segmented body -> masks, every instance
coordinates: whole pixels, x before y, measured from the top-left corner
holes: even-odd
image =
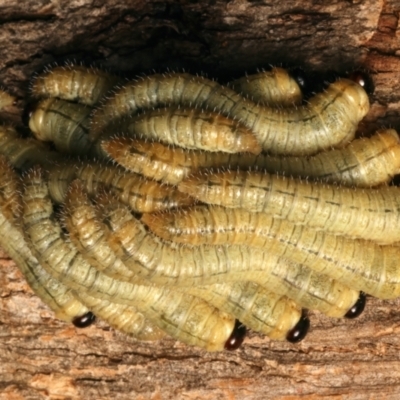
[[[150,341],[159,340],[165,336],[165,332],[146,319],[143,314],[137,311],[135,307],[114,303],[91,296],[84,292],[80,291],[77,296],[84,304],[88,306],[93,313],[99,318],[107,322],[110,326],[127,334],[139,340]]]
[[[302,102],[302,95],[300,87],[287,71],[281,68],[276,67],[269,71],[263,71],[256,74],[247,75],[229,83],[228,86],[237,92],[245,96],[249,96],[254,102],[275,107],[281,106],[284,107],[289,107]]]
[[[92,109],[90,107],[54,98],[49,98],[39,102],[31,115],[29,122],[30,129],[38,140],[49,141],[53,142],[58,151],[68,154],[79,155],[88,155],[93,145],[88,136],[90,114]]]
[[[7,159],[13,167],[23,171],[31,167],[36,164],[51,164],[61,160],[63,157],[58,153],[50,150],[45,144],[31,138],[25,139],[21,138],[13,128],[6,126],[0,126],[0,154],[8,158]]]
[[[328,87],[326,92],[315,95],[306,106],[279,110],[259,105],[244,98],[232,90],[207,79],[186,74],[150,75],[139,81],[126,85],[94,112],[91,127],[91,139],[96,140],[103,131],[107,131],[110,122],[143,109],[170,105],[193,106],[218,111],[223,115],[235,118],[255,133],[263,149],[275,154],[298,155],[307,155],[336,146],[341,146],[353,139],[358,122],[365,116],[369,108],[368,97],[362,87],[356,83],[345,79],[339,80]]]
[[[233,315],[248,327],[273,339],[284,340],[290,330],[292,330],[299,321],[302,315],[302,311],[296,303],[283,296],[277,295],[267,290],[253,282],[237,282],[229,284],[217,284],[204,287],[195,287],[187,290],[190,294],[198,296],[219,309]]]
[[[358,298],[358,293],[339,285],[331,292],[334,285],[329,277],[309,277],[303,281],[297,277],[307,275],[306,268],[292,263],[288,266],[285,260],[257,249],[252,249],[246,246],[213,246],[187,247],[165,243],[148,233],[142,225],[122,206],[106,202],[103,206],[104,217],[111,232],[109,239],[110,245],[125,264],[137,273],[140,278],[147,279],[160,285],[176,285],[189,287],[193,286],[249,280],[259,283],[274,292],[291,297],[295,297],[300,305],[319,310],[333,316],[343,316]],[[97,201],[102,202],[101,198]]]
[[[140,212],[148,212],[193,204],[194,199],[191,197],[179,192],[176,187],[161,184],[133,173],[126,173],[123,169],[110,165],[100,163],[88,162],[84,163],[72,162],[60,164],[49,168],[47,176],[49,184],[49,190],[53,201],[60,203],[64,201],[69,185],[73,180],[78,179],[82,181],[85,189],[90,194],[94,194],[99,190],[105,187],[109,189],[118,197],[121,202],[130,206],[133,211]]]
[[[70,322],[75,318],[84,315],[89,311],[76,297],[69,288],[52,278],[43,268],[31,251],[25,238],[23,232],[19,218],[22,212],[22,206],[20,184],[20,179],[12,169],[5,159],[1,156],[0,164],[0,245],[14,261],[24,276],[29,285],[36,295],[55,313],[56,317],[64,320]]]
[[[168,108],[157,109],[129,119],[124,119],[113,128],[112,132],[122,132],[126,135],[140,136],[147,139],[156,140],[167,144],[178,145],[185,148],[192,149],[200,149],[210,151],[222,151],[230,153],[245,152],[256,154],[261,153],[261,148],[256,137],[251,131],[235,120],[226,118],[219,114],[211,112],[203,112],[195,108],[189,109],[184,109],[172,107]]]
[[[217,351],[223,349],[235,326],[234,318],[217,310],[198,298],[159,287],[135,285],[125,282],[118,281],[103,274],[87,263],[74,247],[63,239],[61,228],[54,220],[52,206],[46,185],[38,169],[33,169],[24,177],[24,225],[30,240],[40,262],[54,278],[74,289],[83,291],[94,297],[127,305],[134,305],[148,318],[159,327],[172,336],[188,344],[195,345],[205,348],[210,351]]]
[[[398,187],[384,187],[377,189],[348,188],[296,179],[259,172],[226,171],[222,172],[197,174],[186,179],[179,184],[179,190],[194,196],[198,199],[209,204],[222,205],[229,208],[243,208],[252,212],[263,212],[278,218],[283,218],[300,225],[307,225],[316,229],[353,238],[359,238],[367,240],[373,240],[383,244],[388,244],[400,241],[400,192]]]
[[[179,184],[184,178],[202,168],[238,168],[242,169],[257,168],[272,173],[279,173],[294,177],[306,177],[331,183],[335,182],[345,186],[372,187],[389,181],[400,172],[400,143],[396,131],[389,129],[380,131],[370,138],[356,139],[344,148],[327,151],[308,157],[289,157],[260,154],[256,156],[247,153],[243,154],[230,154],[223,152],[208,152],[196,150],[189,150],[174,146],[166,146],[158,142],[122,137],[117,137],[102,142],[102,147],[112,159],[129,170],[168,184]]]
[[[393,298],[400,295],[400,278],[397,261],[400,256],[400,248],[396,246],[380,246],[373,242],[360,240],[350,240],[344,237],[331,235],[302,226],[296,226],[285,220],[277,219],[265,214],[251,213],[241,209],[228,209],[221,207],[204,207],[200,206],[191,210],[177,213],[170,213],[153,218],[147,215],[143,216],[144,221],[159,235],[167,239],[183,243],[200,244],[235,244],[252,246],[260,248],[265,252],[290,259],[310,267],[319,273],[326,274],[348,286],[380,298]]]
[[[31,84],[30,90],[33,97],[40,98],[54,97],[62,99],[76,102],[92,106],[98,102],[112,87],[118,83],[120,79],[96,68],[89,68],[77,65],[65,65],[48,68],[42,73],[34,77]]]

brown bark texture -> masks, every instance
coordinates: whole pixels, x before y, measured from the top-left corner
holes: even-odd
[[[49,64],[69,60],[98,65],[129,77],[153,71],[184,70],[194,73],[205,73],[223,81],[270,65],[301,66],[317,81],[328,71],[343,72],[358,68],[369,70],[375,85],[371,110],[360,129],[367,133],[382,125],[400,129],[400,0],[273,1],[269,0],[146,1],[134,0],[2,0],[0,4],[0,84],[18,98],[18,111],[24,107],[31,75]],[[6,254],[1,254],[0,267],[0,399],[264,399],[398,399],[400,395],[400,299],[384,302],[369,297],[365,313],[354,321],[331,319],[317,313],[311,313],[312,328],[306,339],[299,344],[274,341],[251,332],[240,349],[233,352],[210,353],[186,346],[169,338],[153,343],[139,342],[113,330],[100,320],[92,327],[80,330],[55,318],[49,310],[30,290],[19,271]],[[9,116],[18,123],[19,113]]]

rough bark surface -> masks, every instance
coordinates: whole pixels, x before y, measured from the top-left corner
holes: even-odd
[[[375,86],[371,110],[360,130],[368,132],[382,125],[400,129],[400,0],[349,0],[317,1],[291,0],[278,2],[269,0],[227,1],[211,0],[207,1],[75,0],[2,0],[0,4],[0,83],[19,98],[19,110],[25,105],[30,75],[49,63],[72,60],[98,64],[126,75],[185,68],[191,72],[204,72],[223,80],[273,64],[301,66],[315,73],[315,79],[326,70],[343,71],[360,67],[371,71]],[[114,331],[101,322],[90,328],[79,330],[54,318],[52,314],[32,293],[12,261],[3,253],[0,263],[0,399],[219,399],[367,399],[398,399],[400,395],[400,299],[389,301],[370,299],[363,315],[355,321],[329,319],[317,313],[311,314],[312,329],[305,341],[297,345],[278,342],[251,333],[240,350],[234,352],[208,353],[168,339],[153,343],[138,342]]]

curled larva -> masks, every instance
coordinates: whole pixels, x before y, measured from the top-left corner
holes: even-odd
[[[138,312],[134,307],[110,302],[111,301],[104,300],[91,296],[84,292],[79,291],[76,295],[97,317],[107,322],[110,326],[127,334],[139,340],[150,341],[159,340],[165,336],[165,332],[147,320],[142,313]]]
[[[294,328],[301,318],[301,310],[292,302],[273,294],[269,293],[263,288],[251,283],[234,283],[199,289],[191,288],[187,292],[202,298],[219,309],[233,315],[247,326],[259,332],[274,338],[284,339],[290,331]],[[135,281],[135,275],[130,269],[126,273],[126,268],[107,244],[105,237],[105,229],[96,219],[96,213],[88,198],[85,194],[80,181],[74,181],[71,185],[67,196],[65,208],[65,220],[72,242],[77,244],[81,254],[89,260],[92,265],[99,265],[98,269],[119,279]],[[102,313],[85,302],[98,317],[105,319]]]
[[[62,163],[48,168],[47,181],[48,179],[50,195],[55,202],[60,203],[64,201],[69,185],[74,179],[80,179],[89,194],[94,194],[100,189],[105,187],[117,196],[121,202],[130,206],[133,211],[139,212],[148,212],[193,204],[195,199],[178,191],[176,187],[168,185],[163,185],[158,182],[152,180],[146,179],[138,174],[126,172],[122,169],[112,165],[90,162],[82,163],[70,162],[68,163]]]
[[[52,151],[43,143],[31,138],[25,139],[21,138],[14,129],[7,126],[0,126],[0,154],[6,157],[10,163],[14,167],[20,170],[25,170],[36,164],[50,164],[59,161],[63,158],[59,153]]]
[[[156,140],[167,144],[178,145],[185,148],[192,149],[198,149],[210,151],[222,151],[230,153],[245,152],[256,154],[261,153],[261,148],[255,135],[248,129],[239,122],[214,112],[204,112],[195,108],[187,109],[183,109],[176,107],[171,107],[149,111],[141,115],[123,119],[112,128],[111,132],[122,132],[126,135],[140,136],[147,139]]]
[[[113,279],[103,274],[89,264],[72,245],[64,239],[60,225],[54,220],[53,209],[47,187],[42,177],[40,169],[34,168],[24,176],[24,225],[31,244],[42,266],[57,279],[72,289],[85,292],[94,297],[126,305],[133,305],[158,327],[177,339],[191,345],[195,345],[211,351],[223,350],[227,343],[231,343],[232,335],[237,339],[237,331],[234,318],[210,306],[199,298],[184,294],[162,287],[135,285]]]
[[[39,102],[31,113],[29,121],[29,127],[38,140],[54,142],[56,149],[63,153],[77,155],[85,155],[89,154],[92,147],[92,143],[89,139],[88,135],[90,114],[92,109],[90,107],[54,98],[49,98]]]
[[[81,181],[76,180],[71,183],[67,193],[63,209],[63,222],[68,231],[70,240],[77,248],[82,256],[100,271],[113,278],[125,281],[130,281],[134,283],[139,283],[135,273],[131,269],[127,268],[115,254],[108,244],[106,235],[107,231],[99,219],[95,207],[90,200],[85,190]],[[111,200],[118,201],[115,198]]]
[[[179,190],[189,194],[206,203],[224,206],[230,208],[244,208],[249,211],[266,213],[278,218],[284,218],[296,224],[306,225],[315,229],[349,237],[376,241],[382,244],[400,242],[400,189],[395,187],[381,187],[377,189],[349,188],[296,179],[254,171],[229,171],[196,174],[185,179],[178,186]]]
[[[92,106],[98,102],[114,85],[118,83],[119,79],[97,68],[89,68],[77,65],[67,65],[46,68],[44,72],[35,76],[32,80],[30,90],[33,97],[38,98],[56,97],[62,99],[76,102]]]
[[[317,309],[331,316],[340,317],[344,316],[357,300],[358,293],[349,289],[343,285],[333,282],[331,278],[317,274],[311,271],[307,272],[307,267],[290,262],[258,249],[252,249],[247,246],[210,246],[188,247],[165,243],[147,232],[143,226],[136,220],[124,206],[109,202],[107,198],[100,196],[97,200],[101,206],[107,226],[112,232],[109,237],[109,243],[116,253],[127,266],[136,272],[139,277],[161,285],[175,285],[191,287],[196,285],[200,285],[247,280],[253,281],[264,286],[277,294],[294,297],[301,306],[308,308]]]
[[[44,270],[29,248],[20,225],[19,218],[22,208],[19,183],[19,179],[6,160],[2,156],[0,159],[0,245],[14,261],[24,276],[29,285],[37,296],[55,313],[56,317],[66,321],[71,322],[76,318],[87,314],[89,310],[74,296],[70,289],[54,279]]]
[[[316,179],[332,183],[336,182],[346,186],[370,187],[390,181],[392,177],[400,172],[400,142],[396,131],[390,129],[379,131],[370,138],[362,138],[354,140],[346,147],[323,152],[311,157],[295,157],[275,156],[260,154],[256,156],[246,153],[234,154],[188,150],[174,146],[166,146],[160,143],[125,137],[116,137],[102,142],[102,147],[108,156],[129,170],[168,184],[177,184],[190,174],[202,168],[239,168],[243,169],[256,168],[264,169],[270,173],[281,173],[292,176]]]
[[[345,148],[326,151],[310,157],[281,157],[273,156],[257,157],[253,165],[248,164],[247,167],[258,167],[263,168],[272,173],[278,172],[294,177],[310,178],[330,183],[338,183],[345,186],[370,187],[389,182],[396,174],[400,173],[400,141],[397,133],[394,129],[380,130],[370,138],[360,138],[350,142]],[[239,159],[237,164],[231,162],[230,166],[226,164],[220,167],[244,167],[245,159]]]
[[[278,67],[274,67],[269,71],[263,71],[256,74],[247,75],[229,83],[228,86],[237,92],[245,96],[249,96],[254,102],[275,107],[280,106],[284,107],[291,106],[295,104],[301,104],[302,100],[302,94],[299,86],[286,70]]]
[[[360,240],[353,240],[340,236],[336,236],[302,226],[297,226],[283,219],[275,219],[267,214],[259,213],[251,213],[242,209],[228,209],[221,207],[203,207],[199,206],[188,211],[171,214],[167,213],[154,218],[144,214],[143,219],[158,235],[181,242],[196,244],[234,244],[247,245],[261,248],[265,252],[290,259],[307,266],[319,273],[326,274],[351,288],[359,290],[380,298],[393,298],[400,295],[400,277],[398,265],[398,260],[400,256],[400,247],[394,246],[381,246],[373,242]]]
[[[189,293],[202,298],[214,306],[234,316],[248,327],[271,338],[281,340],[286,339],[288,334],[298,323],[302,316],[302,311],[296,303],[283,296],[272,293],[256,283],[247,281],[212,285],[200,287],[196,287],[188,289]]]
[[[263,149],[274,154],[297,155],[310,155],[329,148],[342,146],[353,139],[359,121],[365,116],[369,108],[368,96],[360,85],[350,80],[340,79],[329,86],[326,91],[311,98],[306,106],[278,109],[258,105],[226,87],[207,79],[186,74],[169,74],[148,76],[140,80],[126,85],[119,90],[94,112],[91,123],[91,139],[96,140],[103,131],[107,132],[110,122],[142,109],[170,105],[194,106],[219,112],[223,115],[235,118],[255,133]]]

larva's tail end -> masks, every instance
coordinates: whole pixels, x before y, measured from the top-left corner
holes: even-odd
[[[171,231],[171,227],[173,226],[174,218],[174,213],[166,211],[167,212],[149,213],[144,213],[141,218],[141,222],[145,224],[155,235],[165,240],[170,241],[174,241],[174,235]]]
[[[126,149],[129,144],[129,139],[125,137],[113,137],[113,138],[105,140],[101,140],[100,146],[107,156],[108,156],[113,160],[117,162],[120,162],[118,161],[128,150]]]
[[[199,174],[194,174],[184,179],[179,183],[177,187],[180,192],[188,194],[194,197],[198,194],[199,190],[199,186],[202,182],[202,176]]]
[[[241,136],[240,149],[237,151],[250,153],[256,155],[260,154],[262,150],[262,147],[257,138],[251,131],[247,130],[246,130],[241,133]]]
[[[68,188],[65,200],[65,205],[67,208],[79,206],[83,204],[83,203],[87,203],[89,202],[89,198],[87,193],[81,180],[78,179],[74,179],[70,184]]]

